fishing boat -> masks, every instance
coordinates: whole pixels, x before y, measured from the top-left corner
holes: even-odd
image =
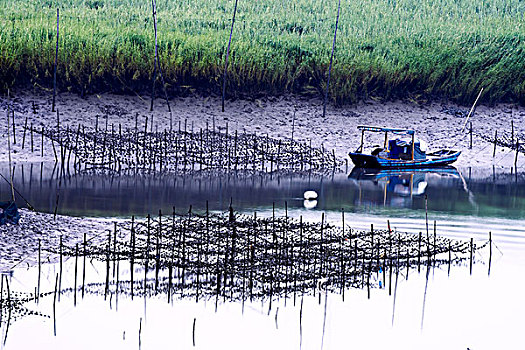
[[[415,139],[415,130],[409,129],[387,128],[369,126],[357,126],[361,133],[361,143],[357,150],[348,154],[357,167],[368,168],[414,168],[444,166],[452,163],[456,161],[461,153],[460,151],[445,149],[441,149],[430,153],[426,153],[426,144],[422,141]],[[374,146],[370,154],[363,153],[364,145],[364,132],[384,133],[384,142],[383,147],[378,146]],[[389,139],[389,133],[397,135],[397,138]]]

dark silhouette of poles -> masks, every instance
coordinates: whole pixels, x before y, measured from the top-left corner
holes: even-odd
[[[232,23],[231,28],[227,49],[225,63],[223,79],[222,100],[222,112],[224,112],[225,100],[226,85],[227,73],[227,69],[230,49],[232,36],[235,20],[236,11],[237,7],[238,0],[235,0],[234,11],[232,19]]]
[[[56,84],[57,66],[58,54],[59,34],[59,10],[57,7],[57,36],[56,45],[55,58],[54,65],[53,86],[53,93],[52,108],[52,112],[55,112],[55,108],[56,90]]]
[[[327,82],[324,99],[323,108],[323,117],[325,117],[326,111],[326,106],[328,95],[329,86],[331,74],[332,65],[336,42],[336,39],[338,24],[340,12],[340,0],[338,2],[338,8],[336,20],[336,27],[335,27],[333,43],[329,66]]]

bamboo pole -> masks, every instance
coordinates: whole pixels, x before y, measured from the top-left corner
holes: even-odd
[[[472,123],[471,121],[469,126],[470,126],[469,130],[470,140],[469,149],[472,149],[473,143],[473,130]]]
[[[55,282],[54,294],[53,303],[53,315],[54,331],[54,335],[56,338],[56,310],[57,292],[58,281],[59,277],[57,273],[56,275]]]
[[[477,97],[468,114],[464,124],[461,130],[461,134],[464,131],[469,120],[469,119],[474,111],[475,109],[475,107],[484,89],[485,88],[481,88],[481,89]]]
[[[55,108],[56,90],[56,86],[57,66],[58,55],[59,35],[59,10],[57,7],[57,26],[56,47],[54,64],[53,85],[53,93],[52,108],[52,112],[55,112]]]
[[[225,62],[223,78],[222,100],[222,112],[224,112],[225,102],[226,84],[227,74],[227,70],[229,55],[232,37],[235,20],[236,12],[237,8],[238,0],[235,0],[234,11],[232,19],[232,23],[231,28],[227,49]]]
[[[472,275],[473,261],[474,246],[473,238],[471,238],[470,243],[470,275]]]
[[[60,298],[62,287],[61,289],[62,284],[62,280],[63,262],[63,249],[62,236],[60,236],[59,249],[59,278],[58,293],[59,291],[58,299],[60,302]]]
[[[156,7],[156,0],[152,0],[152,12],[154,28],[155,47],[154,60],[154,69],[153,80],[152,95],[151,102],[150,111],[153,111],[153,104],[155,96],[155,90],[156,70],[158,69],[159,74],[161,78],[161,83],[162,83],[169,114],[170,112],[170,132],[172,129],[172,116],[171,109],[169,101],[167,94],[165,82],[162,73],[158,57],[158,49],[157,30]]]
[[[13,144],[16,145],[16,130],[15,117],[15,113],[13,109],[11,112],[12,118],[12,122],[13,140]],[[8,132],[9,134],[9,129]]]
[[[77,283],[78,265],[78,243],[76,243],[75,252],[75,259],[74,278],[74,290],[73,288],[74,296],[74,306],[76,306],[77,296]]]
[[[495,130],[494,143],[493,154],[493,158],[495,157],[497,144],[497,130]]]
[[[37,291],[37,302],[39,301],[40,297],[40,290],[41,272],[41,241],[42,240],[38,239],[38,272]]]
[[[517,139],[516,142],[516,151],[515,156],[514,165],[516,169],[516,175],[517,173],[517,164],[519,151],[520,143],[519,144],[519,139]]]
[[[488,272],[489,277],[490,275],[491,270],[492,252],[492,234],[490,230],[489,233],[489,255]]]
[[[337,12],[336,23],[332,48],[330,59],[328,74],[327,82],[324,99],[323,108],[323,118],[325,117],[326,113],[326,106],[328,95],[331,72],[334,54],[335,49],[338,24],[340,12],[340,0],[338,2],[338,8]]]
[[[82,298],[84,298],[85,288],[86,267],[87,245],[87,236],[86,232],[84,232],[83,249],[83,268],[82,287]]]

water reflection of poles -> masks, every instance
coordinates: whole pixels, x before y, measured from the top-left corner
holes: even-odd
[[[396,276],[394,288],[393,304],[392,317],[392,326],[394,325],[395,309],[396,303],[397,291],[399,272],[399,241],[398,243],[398,250],[397,255],[398,257],[396,263]],[[407,276],[408,274],[408,268],[407,270]]]
[[[386,206],[387,194],[387,188],[389,184],[389,179],[387,179],[387,180],[384,187],[384,201],[383,205]]]
[[[412,204],[413,194],[413,178],[414,174],[412,174],[414,173],[410,174],[410,179],[409,183],[410,191],[410,196],[411,202]],[[425,197],[426,199],[426,196]]]
[[[421,326],[421,331],[423,328],[424,320],[425,308],[426,300],[428,285],[429,278],[430,266],[427,264],[426,280],[425,285],[423,303],[422,307]]]
[[[8,313],[8,317],[5,335],[3,343],[4,347],[6,342],[9,328],[11,321],[11,314],[12,310],[11,303],[11,297],[10,292],[9,281],[7,276],[5,276],[6,281],[7,293],[7,297]],[[3,279],[3,274],[2,277]]]

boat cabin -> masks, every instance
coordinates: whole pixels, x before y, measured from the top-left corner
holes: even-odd
[[[416,140],[412,148],[412,143],[402,139],[399,138],[388,141],[387,158],[392,159],[401,159],[405,160],[416,159],[426,159],[426,155],[424,147],[424,143],[423,142]],[[413,152],[413,157],[411,156]]]
[[[371,155],[386,159],[415,160],[426,159],[426,142],[415,140],[414,136],[415,134],[414,130],[408,129],[402,129],[384,128],[368,126],[358,126],[358,129],[362,131],[361,140],[361,144],[356,153],[362,153],[364,140],[364,131],[379,132],[384,132],[385,136],[383,148],[378,147],[371,152]],[[398,137],[393,139],[389,139],[389,133],[406,136],[404,137]],[[406,135],[411,136],[411,138],[407,138]]]

